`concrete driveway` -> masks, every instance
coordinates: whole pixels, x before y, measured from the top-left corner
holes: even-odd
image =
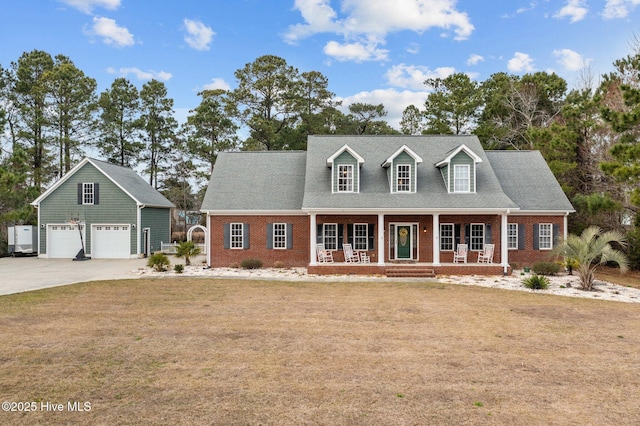
[[[129,279],[139,277],[131,272],[146,266],[147,259],[94,259],[83,261],[73,261],[69,259],[39,259],[35,257],[0,258],[0,295],[4,295],[81,282],[100,280]]]

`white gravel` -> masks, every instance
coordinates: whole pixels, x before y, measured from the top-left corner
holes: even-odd
[[[560,274],[549,277],[551,285],[545,290],[532,290],[524,287],[521,280],[531,274],[514,271],[511,276],[482,276],[478,275],[462,276],[439,276],[435,279],[399,278],[391,278],[375,275],[308,275],[306,268],[288,268],[284,269],[266,268],[251,270],[236,268],[207,268],[201,265],[186,266],[182,274],[177,274],[172,270],[165,272],[156,272],[147,267],[141,268],[131,273],[140,277],[171,277],[186,276],[253,279],[325,281],[376,281],[380,280],[393,281],[407,281],[426,280],[452,284],[481,286],[494,288],[573,297],[578,297],[632,303],[640,303],[640,289],[622,286],[603,281],[595,280],[593,291],[585,291],[580,289],[579,279],[577,275]]]

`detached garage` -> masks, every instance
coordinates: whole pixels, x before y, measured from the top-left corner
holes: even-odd
[[[32,203],[38,210],[39,258],[75,258],[82,249],[88,258],[134,258],[146,256],[161,249],[161,242],[170,242],[171,230],[171,209],[174,205],[148,184],[132,169],[89,158],[85,158],[76,166]]]

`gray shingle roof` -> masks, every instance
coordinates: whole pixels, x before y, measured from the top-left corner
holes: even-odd
[[[487,151],[486,154],[489,159],[505,193],[523,210],[532,211],[575,211],[565,194],[552,173],[543,157],[539,151]]]
[[[431,135],[427,136],[309,136],[306,152],[292,151],[268,151],[221,153],[218,157],[202,206],[202,211],[277,211],[349,209],[386,210],[394,209],[411,211],[440,210],[473,210],[514,209],[554,211],[574,211],[539,152],[512,151],[485,152],[476,136],[452,136]],[[463,143],[483,161],[477,164],[477,193],[465,194],[448,193],[439,169],[435,166]],[[361,168],[360,193],[331,193],[331,170],[325,162],[346,144],[366,160]],[[417,167],[417,193],[407,194],[390,193],[387,171],[381,165],[404,144],[424,160]]]
[[[106,175],[112,179],[115,183],[132,196],[133,199],[140,203],[150,207],[163,207],[170,208],[175,206],[159,192],[145,181],[132,169],[94,159],[89,159],[89,162],[102,171]]]
[[[201,211],[226,210],[264,210],[268,211],[287,210],[300,210],[302,206],[305,176],[306,152],[296,151],[249,151],[245,152],[224,152],[219,154],[201,207]]]
[[[473,209],[516,208],[516,204],[504,194],[477,137],[473,136],[310,136],[308,142],[307,175],[304,196],[303,208],[310,209],[352,208],[359,209]],[[456,148],[464,144],[481,158],[483,162],[477,165],[477,193],[465,194],[448,194],[441,173],[434,165],[444,159]],[[326,167],[325,160],[345,144],[354,150],[366,160],[361,169],[360,192],[353,194],[331,194],[331,170]],[[424,160],[417,167],[417,192],[413,194],[391,194],[386,170],[380,165],[402,145],[406,145]]]

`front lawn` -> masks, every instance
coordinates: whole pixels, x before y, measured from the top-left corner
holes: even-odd
[[[0,297],[0,401],[36,402],[36,412],[0,412],[0,424],[307,424],[393,425],[400,424],[602,424],[640,424],[640,312],[639,305],[447,284],[382,282],[344,283],[227,280],[184,277],[95,282]],[[89,403],[90,411],[69,412],[69,402]],[[47,410],[48,403],[65,405],[63,412]]]

